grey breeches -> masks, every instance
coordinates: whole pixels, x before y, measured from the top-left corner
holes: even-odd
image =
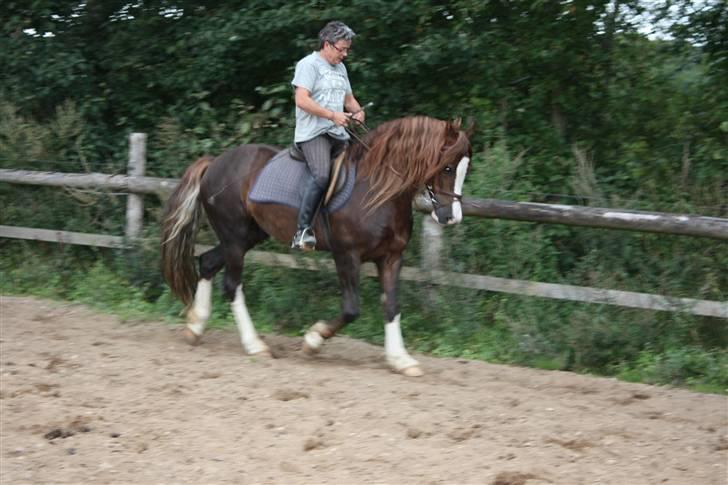
[[[332,160],[344,150],[346,146],[346,141],[333,138],[325,134],[322,134],[308,141],[299,143],[299,147],[305,156],[306,162],[317,184],[321,188],[325,188],[328,184],[330,176]]]

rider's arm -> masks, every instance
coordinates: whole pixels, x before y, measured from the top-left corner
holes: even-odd
[[[300,87],[296,87],[295,92],[295,102],[297,107],[312,115],[327,119],[332,121],[338,125],[346,125],[348,121],[348,116],[342,112],[335,112],[322,107],[311,98],[311,93],[306,88]]]
[[[353,93],[350,93],[345,96],[344,103],[345,110],[350,113],[353,113],[353,118],[354,118],[364,123],[365,114],[361,107],[359,103],[354,96]]]

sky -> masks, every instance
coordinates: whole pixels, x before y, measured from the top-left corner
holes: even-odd
[[[645,12],[640,14],[627,14],[627,19],[633,22],[639,32],[651,39],[670,39],[669,27],[675,23],[687,22],[685,13],[680,12],[680,7],[673,3],[683,3],[663,0],[641,0],[640,4],[645,7]],[[699,10],[726,0],[694,0],[688,4],[691,11]],[[130,8],[134,7],[136,3],[130,2],[116,13],[113,20],[124,20],[134,18],[129,13]],[[183,10],[175,7],[169,7],[159,11],[160,15],[171,17],[180,17],[185,14]],[[666,5],[671,5],[668,11],[668,17],[658,19],[654,11]],[[48,32],[39,35],[35,29],[25,29],[24,33],[34,36],[52,37],[54,33]],[[80,16],[85,7],[85,1],[80,1],[72,16]],[[562,0],[561,4],[568,5],[571,0]],[[612,5],[616,4],[616,0],[612,0]],[[609,10],[613,11],[614,6]]]

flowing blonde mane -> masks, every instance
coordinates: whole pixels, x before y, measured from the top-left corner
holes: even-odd
[[[384,123],[368,134],[365,141],[369,149],[357,144],[352,147],[351,158],[357,161],[357,178],[365,178],[369,180],[370,189],[365,206],[369,211],[373,211],[392,198],[411,191],[424,185],[440,170],[449,163],[456,163],[469,147],[469,140],[460,130],[460,121],[452,123],[423,116],[416,116],[397,119]]]

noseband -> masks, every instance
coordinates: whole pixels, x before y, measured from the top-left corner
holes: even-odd
[[[443,190],[435,191],[433,187],[432,183],[427,183],[426,187],[430,201],[432,205],[435,210],[442,206],[442,203],[438,199],[436,195],[437,194],[449,196],[456,201],[462,201],[462,194],[457,194],[453,192]]]

